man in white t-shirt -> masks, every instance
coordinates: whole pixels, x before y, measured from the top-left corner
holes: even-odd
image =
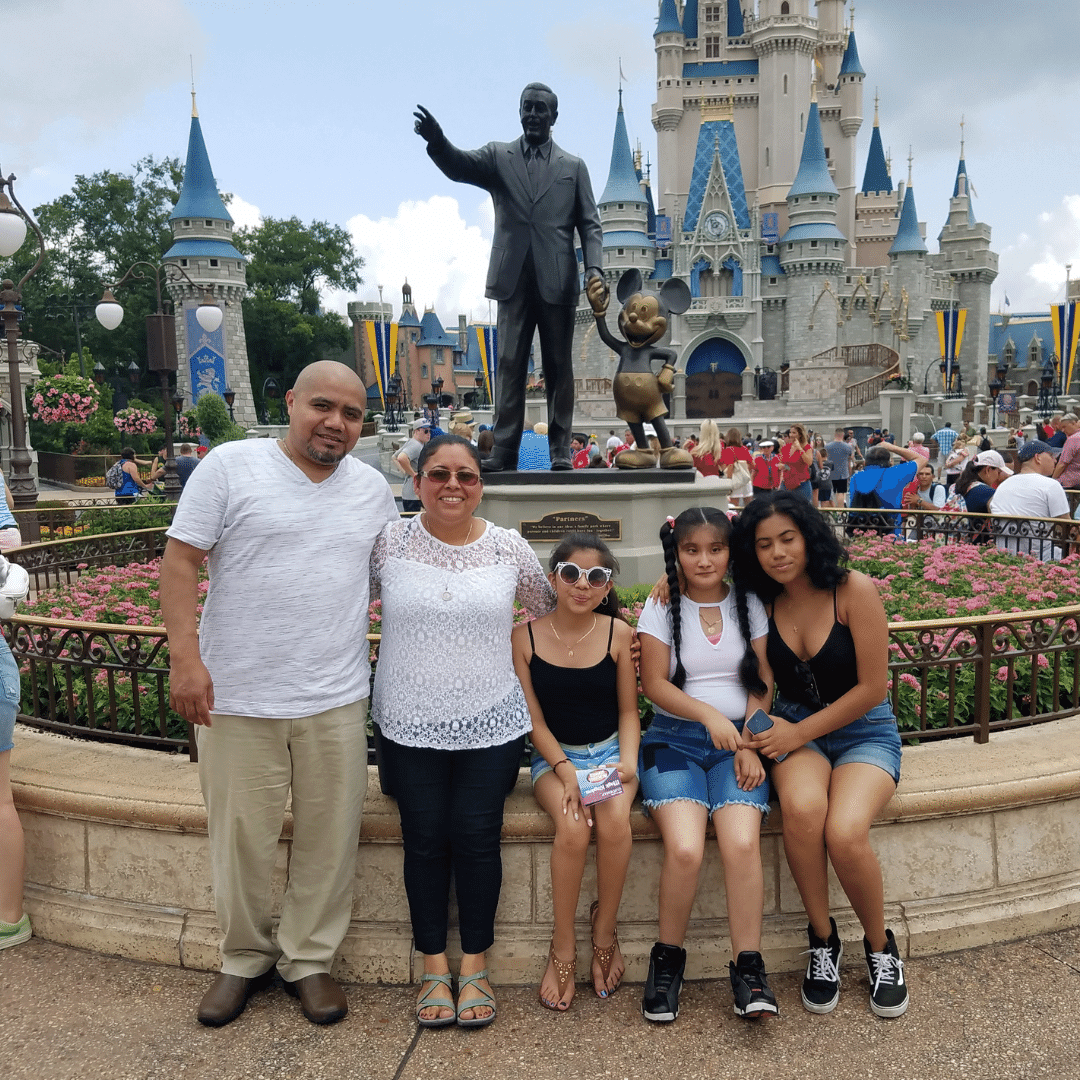
[[[1043,441],[1030,440],[1015,454],[1020,468],[996,488],[993,497],[992,510],[995,515],[1046,518],[1069,518],[1068,498],[1059,482],[1052,478],[1056,463],[1053,448]],[[1061,548],[1049,540],[1055,527],[1048,522],[995,521],[995,527],[998,533],[996,545],[1000,550],[1029,554],[1043,561],[1061,557]]]
[[[416,463],[423,448],[431,438],[432,428],[430,420],[422,419],[414,424],[410,439],[405,442],[396,456],[397,462],[407,477],[401,487],[402,508],[405,513],[415,513],[421,511],[421,505],[415,491]]]
[[[160,601],[170,644],[170,704],[195,727],[209,835],[215,900],[222,936],[220,973],[202,999],[197,1019],[211,1027],[227,1024],[242,1012],[250,995],[271,981],[276,968],[313,1023],[331,1023],[347,1013],[346,996],[328,973],[349,925],[361,811],[367,786],[366,723],[368,688],[368,563],[375,539],[384,525],[398,517],[391,489],[377,472],[349,454],[358,440],[366,406],[365,388],[352,368],[325,360],[306,367],[286,395],[291,423],[284,439],[229,442],[212,450],[188,479],[172,522],[160,577]],[[276,943],[272,937],[272,888],[285,806],[291,788],[293,825],[289,869]],[[199,569],[208,556],[210,576],[202,619],[196,619]]]

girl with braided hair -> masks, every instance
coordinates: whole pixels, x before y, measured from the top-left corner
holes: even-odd
[[[650,597],[639,619],[641,686],[655,706],[655,718],[642,739],[639,773],[644,805],[658,823],[665,846],[659,900],[659,941],[653,946],[642,1011],[649,1021],[675,1020],[686,957],[683,945],[704,852],[707,822],[713,819],[725,875],[730,933],[735,960],[729,967],[737,1015],[750,1018],[777,1014],[776,998],[768,986],[760,949],[763,902],[763,878],[759,842],[762,817],[767,813],[769,788],[761,759],[742,737],[743,720],[759,708],[768,708],[773,689],[765,651],[767,621],[763,607],[754,595],[737,597],[726,581],[731,525],[722,510],[705,507],[686,510],[676,519],[669,518],[660,531],[667,572],[668,604]]]

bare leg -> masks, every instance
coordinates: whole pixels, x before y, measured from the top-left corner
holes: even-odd
[[[734,960],[743,951],[760,952],[763,905],[763,874],[760,851],[761,812],[750,805],[730,804],[718,809],[713,816],[724,873],[730,937]]]
[[[575,915],[591,832],[582,815],[576,822],[572,815],[562,813],[563,784],[553,772],[541,776],[534,787],[535,798],[554,821],[556,833],[552,848],[550,863],[554,924],[552,937],[555,953],[561,961],[568,961],[576,955]],[[558,976],[550,959],[540,987],[540,997],[552,1007],[567,1009],[575,993],[573,980],[560,998]]]
[[[16,923],[22,918],[25,863],[25,849],[23,831],[14,805],[10,782],[10,750],[0,754],[0,920],[10,923]]]
[[[773,768],[772,780],[779,796],[783,815],[783,835],[786,858],[802,899],[810,923],[819,937],[827,939],[831,932],[829,908],[825,825],[829,807],[830,764],[824,757],[803,746]]]
[[[825,842],[833,867],[874,951],[882,951],[886,945],[882,872],[869,840],[870,825],[893,796],[896,786],[890,775],[876,766],[864,763],[851,763],[838,766],[833,772],[830,784],[828,814],[825,826]]]
[[[688,801],[678,801],[650,809],[650,813],[660,826],[664,845],[664,857],[660,883],[658,940],[665,944],[682,947],[691,910],[696,894],[700,869],[703,857],[708,810],[705,806]]]
[[[606,982],[599,962],[594,954],[592,962],[592,974],[595,992],[603,997],[617,988],[625,971],[625,963],[615,940],[617,917],[632,848],[632,836],[629,819],[630,807],[637,788],[636,779],[625,785],[623,795],[596,805],[593,809],[596,831],[597,896],[598,904],[592,928],[592,943],[604,950],[616,943]]]

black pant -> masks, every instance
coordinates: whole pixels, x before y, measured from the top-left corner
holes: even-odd
[[[466,954],[484,953],[494,942],[494,921],[500,895],[502,874],[500,839],[505,799],[518,775],[525,735],[508,743],[484,749],[447,751],[404,746],[384,737],[382,741],[383,764],[392,793],[398,802],[404,847],[404,875],[416,948],[426,956],[446,951],[450,876],[453,871],[458,904],[461,947]]]
[[[517,287],[511,297],[498,303],[498,368],[495,391],[494,458],[510,469],[516,468],[525,412],[525,389],[528,373],[528,363],[535,330],[539,330],[541,357],[548,408],[548,436],[552,459],[569,460],[575,398],[572,353],[576,304],[548,304],[541,298],[531,253],[525,260]]]

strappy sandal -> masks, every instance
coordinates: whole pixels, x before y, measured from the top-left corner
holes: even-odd
[[[592,948],[594,957],[600,966],[605,987],[610,974],[610,970],[615,950],[618,946],[618,932],[615,928],[611,945],[604,948],[597,947],[594,936],[592,940]],[[593,901],[590,910],[590,923],[594,926],[596,914],[599,906],[599,901]],[[615,987],[608,991],[606,996],[610,997],[621,985],[621,978]],[[596,995],[604,998],[605,995]]]
[[[428,983],[428,989],[422,992],[416,1003],[416,1015],[419,1026],[429,1028],[439,1028],[455,1024],[456,1014],[448,1017],[437,1015],[431,1018],[425,1018],[420,1015],[423,1010],[431,1008],[448,1008],[455,1011],[455,1003],[448,994],[452,993],[452,982],[450,973],[442,974],[424,973],[421,978],[421,987]],[[436,986],[444,986],[449,993],[444,994],[436,990]]]
[[[571,960],[567,961],[559,959],[555,952],[553,938],[549,948],[549,959],[556,971],[558,987],[558,1002],[553,1005],[544,1000],[542,992],[538,992],[540,1003],[547,1009],[561,1013],[568,1011],[569,1004],[564,1008],[559,1007],[567,989],[575,979],[576,971],[576,950]]]
[[[490,1025],[496,1018],[496,1003],[491,993],[479,986],[479,981],[488,978],[488,969],[484,969],[471,976],[459,976],[458,985],[458,1003],[456,1009],[456,1022],[459,1026],[470,1027],[482,1027]],[[470,1019],[463,1019],[461,1014],[466,1010],[488,1007],[492,1010],[489,1016],[481,1017],[474,1017]],[[480,993],[480,997],[463,1003],[461,999],[461,992],[469,985],[474,986]]]

